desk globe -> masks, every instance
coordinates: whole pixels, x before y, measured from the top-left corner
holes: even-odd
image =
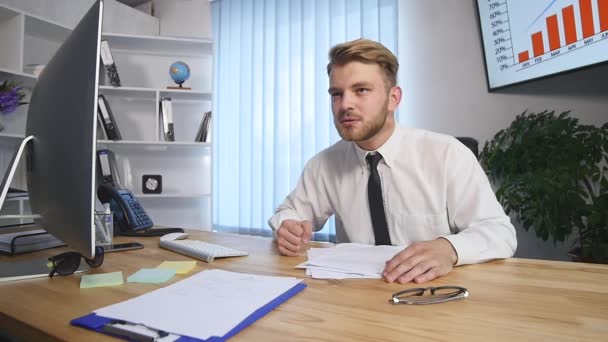
[[[167,87],[173,89],[192,89],[187,87],[183,87],[182,85],[190,76],[190,71],[189,66],[185,63],[181,61],[177,61],[172,64],[169,69],[169,73],[174,82],[180,86],[178,87]]]

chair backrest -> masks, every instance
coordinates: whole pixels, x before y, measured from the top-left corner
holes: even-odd
[[[456,139],[457,139],[472,151],[476,158],[479,159],[478,145],[479,145],[478,141],[475,139],[471,137],[456,137]]]

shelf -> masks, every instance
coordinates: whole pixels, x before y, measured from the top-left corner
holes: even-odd
[[[111,145],[115,147],[123,147],[127,148],[134,147],[138,149],[144,148],[144,149],[152,151],[153,150],[164,151],[173,148],[210,148],[212,143],[192,142],[183,142],[179,141],[171,142],[163,142],[137,141],[119,140],[115,141],[111,140],[98,140],[98,144],[102,144]]]
[[[205,101],[212,101],[212,94],[209,92],[190,90],[181,90],[161,89],[137,87],[116,87],[103,85],[99,85],[99,92],[102,94],[138,97],[154,95],[155,96],[157,92],[160,93],[160,97],[171,97],[173,101],[192,101],[196,102]]]
[[[2,5],[0,7],[0,22],[4,21],[8,19],[16,16],[21,14],[21,12],[17,10],[13,9],[9,7],[4,7],[6,6]]]
[[[169,193],[153,194],[149,194],[137,193],[139,194],[134,194],[136,195],[138,199],[145,198],[143,199],[150,198],[178,198],[176,199],[183,198],[193,198],[210,197],[211,195],[212,194],[204,193],[180,194],[181,193]]]
[[[103,33],[102,39],[107,40],[112,51],[119,50],[145,52],[159,55],[176,56],[208,56],[212,54],[213,50],[213,44],[211,40],[205,39],[198,39],[178,38],[158,36],[150,36],[132,35],[113,33]]]
[[[156,100],[156,90],[149,88],[127,87],[100,86],[99,86],[99,94],[102,94],[112,96],[119,96],[125,98],[136,98],[140,99],[142,98],[147,99]]]
[[[160,95],[162,97],[170,97],[174,101],[197,101],[195,102],[202,101],[212,101],[212,94],[208,92],[195,91],[181,90],[159,89]]]
[[[70,35],[72,29],[58,23],[32,15],[26,13],[25,20],[25,31],[26,35],[28,35],[42,38],[45,40],[61,43]]]
[[[0,139],[20,140],[21,140],[25,138],[25,135],[23,134],[4,133],[0,133]]]
[[[36,82],[37,78],[34,75],[17,71],[4,68],[0,68],[0,80],[11,79],[15,80],[21,83],[22,86],[27,87],[33,86]]]

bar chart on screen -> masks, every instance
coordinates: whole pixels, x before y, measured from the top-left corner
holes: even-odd
[[[598,63],[608,60],[608,0],[477,0],[488,75],[490,85],[501,86],[541,77]]]

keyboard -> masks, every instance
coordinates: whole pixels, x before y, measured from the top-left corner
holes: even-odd
[[[247,256],[248,252],[243,251],[205,242],[198,240],[175,240],[165,241],[161,240],[159,243],[160,247],[204,261],[208,263],[213,262],[214,258],[232,257],[243,256]]]

